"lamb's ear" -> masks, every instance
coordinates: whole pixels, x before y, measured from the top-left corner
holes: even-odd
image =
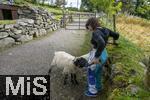
[[[78,58],[79,57],[75,57],[73,60],[74,63]]]
[[[76,66],[78,66],[78,59],[76,57],[73,61],[73,64]]]

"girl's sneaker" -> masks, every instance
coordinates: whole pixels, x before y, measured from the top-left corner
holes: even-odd
[[[96,97],[98,95],[96,93],[94,94],[88,91],[87,92],[86,90],[84,94],[87,96],[92,97]]]

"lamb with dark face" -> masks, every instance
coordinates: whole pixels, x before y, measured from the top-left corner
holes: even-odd
[[[85,58],[81,57],[79,58],[78,58],[74,61],[74,65],[79,67],[80,68],[87,67],[88,66],[88,62]]]
[[[67,53],[63,51],[57,51],[54,53],[54,57],[51,63],[51,67],[49,71],[49,75],[53,67],[55,67],[63,69],[63,72],[62,72],[64,76],[64,84],[68,83],[67,82],[68,77],[71,76],[71,83],[75,84],[79,84],[78,83],[76,79],[76,68],[79,68],[86,67],[88,62],[87,61],[87,60],[82,57],[78,57],[72,56],[73,55]]]

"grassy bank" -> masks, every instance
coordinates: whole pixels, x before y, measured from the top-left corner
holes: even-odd
[[[117,18],[117,29],[122,35],[123,36],[127,38],[145,51],[143,52],[147,54],[150,55],[150,34],[149,36],[150,31],[149,26],[150,28],[150,21],[148,20],[136,17],[129,16],[119,15]]]

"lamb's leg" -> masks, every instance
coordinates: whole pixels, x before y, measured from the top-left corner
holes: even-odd
[[[76,78],[76,74],[74,74],[74,80],[76,85],[78,85],[79,84]]]
[[[65,74],[64,79],[64,85],[66,85],[67,84],[68,74]]]
[[[71,72],[71,83],[74,84],[73,75]]]
[[[78,82],[76,78],[76,74],[71,73],[71,83],[75,85],[78,85]]]

